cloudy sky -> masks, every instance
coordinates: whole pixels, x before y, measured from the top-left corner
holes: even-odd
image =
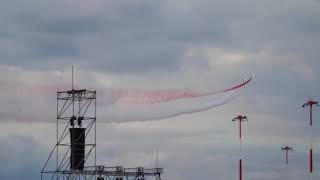
[[[178,180],[210,179],[223,180],[237,179],[238,157],[237,125],[230,121],[237,114],[246,114],[249,118],[244,127],[244,179],[274,180],[290,178],[295,180],[308,179],[308,162],[309,134],[307,116],[308,111],[299,107],[310,98],[319,99],[320,51],[320,0],[269,0],[243,1],[227,0],[222,1],[208,0],[171,1],[129,0],[58,0],[54,1],[34,0],[25,1],[9,0],[1,0],[0,5],[0,139],[0,179],[39,179],[41,169],[55,142],[56,91],[70,88],[71,76],[71,66],[75,65],[75,83],[77,87],[97,90],[99,103],[99,94],[104,88],[113,87],[139,89],[165,89],[188,88],[200,90],[225,88],[240,82],[255,73],[255,79],[238,98],[227,104],[207,111],[155,121],[118,123],[104,118],[103,109],[98,107],[98,163],[109,166],[118,165],[129,167],[143,166],[150,167],[155,165],[155,151],[159,146],[159,165],[165,168],[163,179]],[[320,166],[319,148],[320,136],[320,111],[315,109],[314,116],[313,140],[315,148],[315,171],[314,178],[319,178]],[[290,154],[289,170],[284,167],[284,154],[280,148],[287,144],[294,147],[296,151]]]

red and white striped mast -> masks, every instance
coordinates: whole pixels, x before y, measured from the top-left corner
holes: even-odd
[[[243,173],[242,172],[242,122],[244,121],[248,121],[247,116],[244,116],[240,115],[232,119],[232,121],[238,121],[239,123],[239,138],[240,152],[241,156],[240,154],[239,167],[239,179],[242,180]]]
[[[313,169],[313,151],[312,134],[312,128],[311,130],[313,123],[313,117],[312,110],[314,106],[319,106],[319,103],[317,101],[309,100],[309,101],[302,105],[302,107],[309,107],[309,122],[310,136],[309,134],[310,142],[310,149],[309,164],[309,168],[310,176],[312,179]]]

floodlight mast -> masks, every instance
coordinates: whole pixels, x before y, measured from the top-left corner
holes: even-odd
[[[244,116],[240,115],[232,119],[232,121],[239,121],[239,138],[240,150],[240,154],[242,150],[241,151],[242,147],[242,122],[244,121],[248,121],[247,116]],[[242,157],[240,157],[239,164],[239,179],[242,180],[243,173],[242,172]]]
[[[309,107],[309,124],[310,134],[311,132],[311,130],[313,123],[313,115],[312,110],[314,106],[319,106],[319,103],[318,102],[313,100],[310,100],[308,101],[302,105],[303,108],[308,107]],[[309,157],[310,161],[309,159],[310,164],[309,165],[309,169],[311,177],[312,177],[313,169],[313,154],[312,139],[312,135],[311,133],[310,135],[310,155]]]
[[[319,103],[317,101],[309,100],[309,101],[303,104],[302,106],[303,108],[305,107],[309,107],[309,114],[310,112],[309,118],[309,122],[310,120],[309,124],[311,128],[313,124],[313,115],[312,110],[314,106],[319,106]]]
[[[286,157],[286,164],[288,164],[288,152],[290,151],[294,151],[292,147],[286,146],[284,147],[282,147],[282,151],[285,151]]]
[[[242,122],[244,121],[248,121],[247,116],[244,116],[240,115],[232,119],[232,121],[239,121],[239,138],[241,141],[242,135]]]

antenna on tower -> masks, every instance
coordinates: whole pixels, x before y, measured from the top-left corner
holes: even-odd
[[[158,148],[157,146],[156,155],[156,168],[158,168]]]
[[[73,64],[72,66],[72,91],[74,89],[73,82],[73,77],[74,79],[73,74]]]

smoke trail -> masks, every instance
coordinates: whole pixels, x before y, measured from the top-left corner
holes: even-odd
[[[159,91],[130,91],[110,89],[104,91],[105,108],[103,112],[103,116],[107,121],[112,122],[141,121],[156,120],[191,113],[202,111],[225,104],[237,96],[242,88],[243,88],[254,78],[252,77],[244,82],[231,88],[225,90],[219,91],[202,93],[189,90]]]

